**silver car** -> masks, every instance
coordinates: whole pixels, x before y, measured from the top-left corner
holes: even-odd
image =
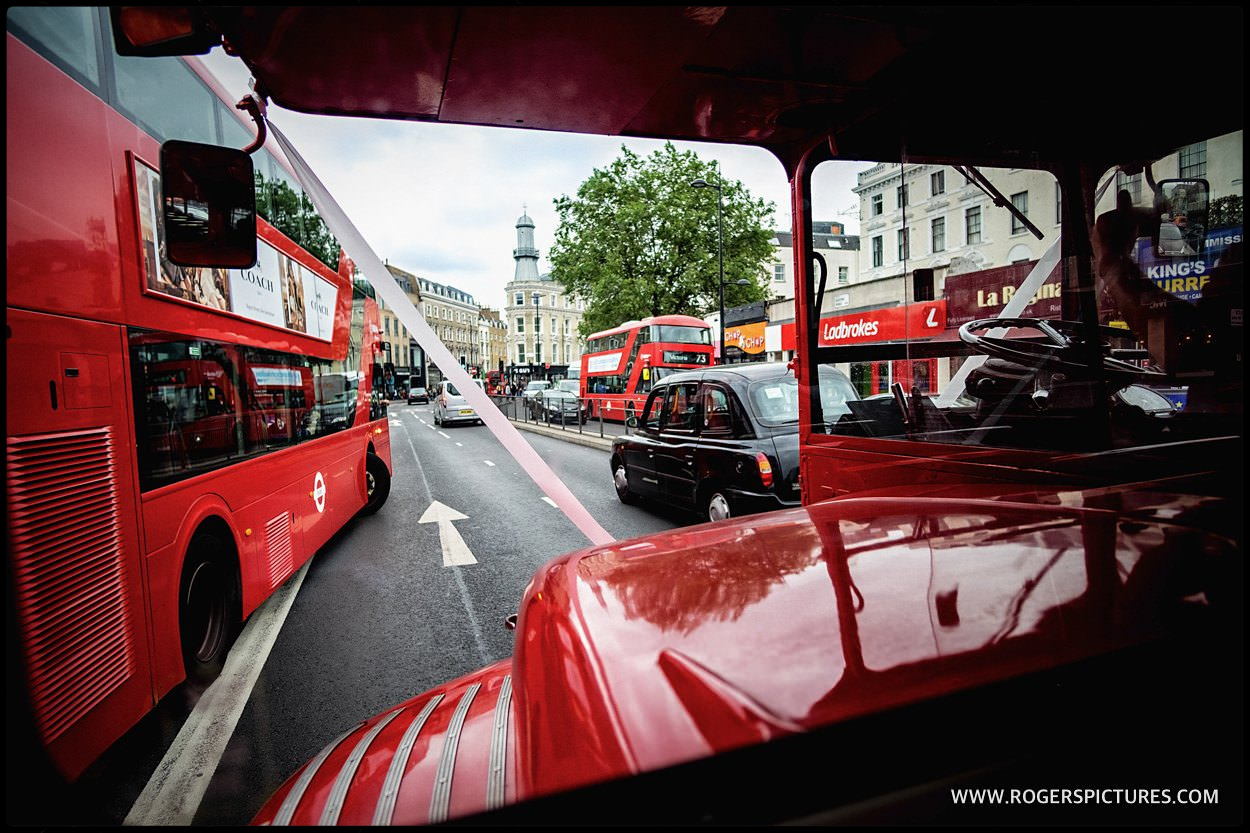
[[[475,422],[479,424],[484,423],[473,407],[450,380],[440,381],[434,401],[434,420],[436,425],[443,425],[458,422]],[[479,380],[472,380],[485,392],[483,382]]]

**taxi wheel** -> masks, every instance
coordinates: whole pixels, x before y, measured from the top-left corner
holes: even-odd
[[[632,505],[638,503],[638,497],[629,488],[626,468],[622,462],[617,461],[614,465],[613,472],[613,478],[614,484],[618,498],[623,504]]]
[[[377,512],[386,501],[389,495],[391,480],[390,474],[381,458],[371,452],[367,452],[365,469],[366,483],[366,503],[360,512],[361,515],[371,515]]]
[[[709,492],[705,504],[706,516],[709,521],[719,521],[732,517],[732,512],[729,501],[726,495],[721,491],[713,489]]]

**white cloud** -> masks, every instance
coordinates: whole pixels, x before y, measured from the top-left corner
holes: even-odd
[[[662,142],[523,130],[306,115],[271,106],[269,117],[293,143],[379,255],[397,267],[472,294],[479,305],[501,307],[505,302],[504,287],[514,274],[515,223],[524,211],[533,219],[541,271],[548,267],[546,259],[558,223],[552,201],[560,195],[572,195],[595,168],[607,167],[618,155],[622,143],[645,155]],[[778,228],[789,229],[789,190],[781,163],[760,148],[678,142],[681,148],[695,150],[702,158],[718,160],[726,177],[743,181],[754,195],[776,204]],[[855,216],[833,216],[857,202],[849,187],[854,184],[854,169],[842,164],[841,174],[815,194],[815,219],[841,219],[854,234],[858,224]],[[203,59],[232,97],[248,93],[248,72],[242,62],[215,50]]]

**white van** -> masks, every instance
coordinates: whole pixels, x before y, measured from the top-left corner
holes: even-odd
[[[436,425],[441,425],[465,421],[483,424],[483,421],[461,393],[450,380],[443,380],[439,385],[434,401],[434,420]],[[485,389],[483,380],[473,380],[484,393]]]

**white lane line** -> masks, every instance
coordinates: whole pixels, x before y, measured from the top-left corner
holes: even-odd
[[[183,826],[190,825],[285,619],[313,559],[309,561],[253,613],[231,649],[220,676],[204,692],[124,821],[125,825],[148,826]]]
[[[548,504],[554,508],[558,508],[558,505],[550,498],[546,496],[542,496],[541,499]]]
[[[438,432],[443,438],[450,439],[449,435],[441,431]]]
[[[459,447],[463,447],[463,444],[459,442],[454,443]]]
[[[484,460],[483,462],[487,465],[493,467],[496,465],[492,462],[488,460]]]

